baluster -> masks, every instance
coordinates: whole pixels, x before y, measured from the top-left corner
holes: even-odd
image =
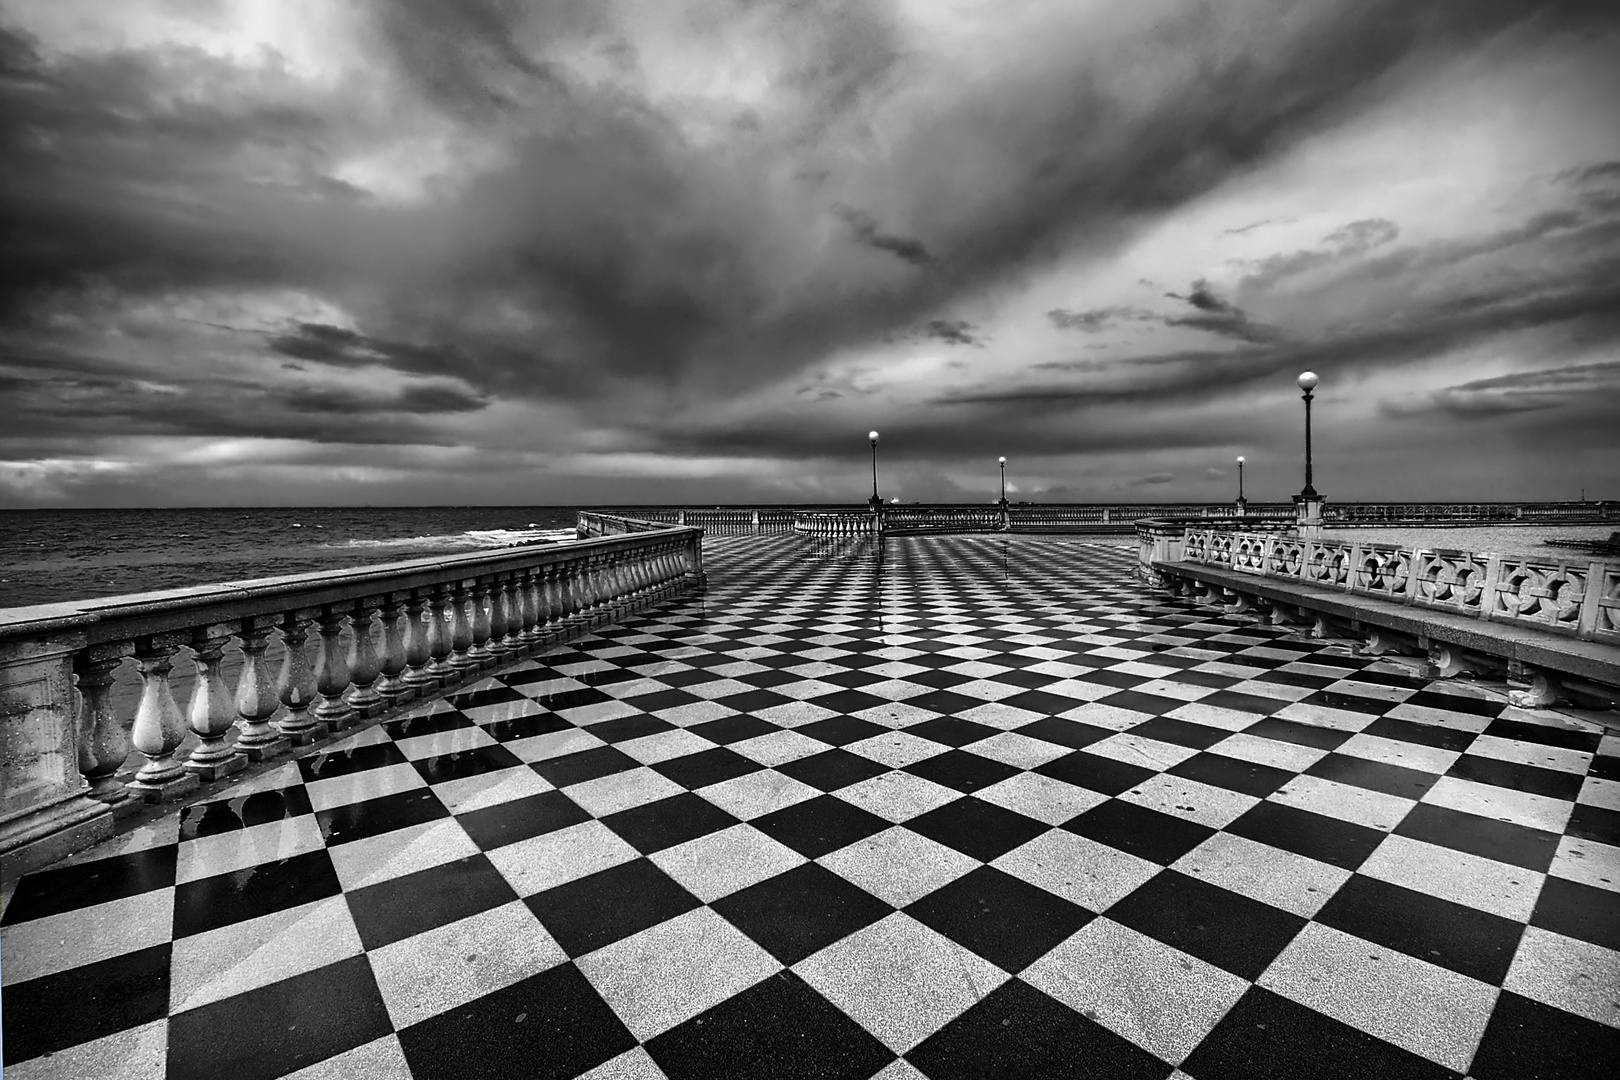
[[[378,715],[386,703],[377,686],[380,676],[380,666],[372,634],[373,616],[381,602],[378,597],[355,599],[350,614],[351,642],[349,656],[349,678],[352,684],[347,694],[348,703],[357,719]]]
[[[454,620],[454,599],[450,588],[445,585],[435,585],[432,591],[429,609],[431,619],[428,629],[429,654],[428,673],[433,677],[435,686],[443,686],[454,682],[458,676],[449,659],[453,646]]]
[[[542,588],[542,574],[540,568],[533,568],[525,571],[520,579],[519,592],[523,615],[522,625],[519,636],[521,647],[526,651],[541,639],[544,616],[544,596]]]
[[[277,728],[293,745],[304,746],[325,737],[328,733],[328,726],[310,711],[318,688],[308,659],[306,648],[309,628],[317,611],[307,610],[284,613],[279,629],[284,648],[284,655],[275,690],[286,713],[276,723]]]
[[[521,571],[503,580],[501,592],[502,607],[505,617],[505,626],[502,638],[503,649],[507,658],[515,658],[526,649],[526,639],[524,635],[529,623],[526,582],[529,571]]]
[[[502,576],[491,581],[488,586],[488,626],[485,647],[489,654],[493,665],[500,665],[510,656],[511,650],[505,639],[511,619],[510,606],[507,599],[508,579]]]
[[[383,655],[381,661],[380,676],[375,686],[376,691],[383,697],[388,705],[400,704],[414,695],[411,687],[404,681],[403,674],[407,664],[406,638],[411,625],[406,598],[389,599],[381,611],[383,634]]]
[[[553,563],[545,567],[547,596],[546,601],[547,610],[544,628],[548,640],[552,640],[560,632],[568,616],[567,607],[566,581],[568,572],[568,563]]]
[[[235,748],[251,761],[258,762],[287,751],[291,742],[268,722],[279,706],[276,690],[263,658],[273,624],[268,618],[251,617],[242,620],[237,634],[244,661],[239,677],[235,699],[238,733]]]
[[[343,628],[349,617],[336,605],[324,605],[316,623],[320,640],[317,668],[317,686],[319,697],[313,709],[315,716],[327,724],[332,731],[340,731],[352,725],[357,718],[345,696],[350,680],[347,654],[341,639]]]
[[[605,616],[611,620],[619,617],[623,609],[625,591],[621,575],[621,555],[617,552],[604,553],[602,570],[603,608]]]
[[[434,618],[428,597],[413,592],[406,602],[405,653],[407,666],[402,677],[410,697],[423,697],[438,682],[429,669],[431,657],[431,636]]]
[[[126,788],[132,796],[150,802],[177,798],[197,788],[199,780],[174,757],[187,732],[185,719],[175,701],[169,679],[173,657],[185,639],[185,633],[174,632],[154,635],[137,639],[134,655],[143,681],[143,687],[132,730],[132,745],[147,758]]]
[[[473,601],[473,585],[459,583],[454,587],[452,611],[453,617],[451,641],[452,649],[448,661],[458,680],[466,674],[479,668],[481,662],[472,653],[474,629],[472,617],[468,609]]]
[[[556,583],[558,607],[557,628],[561,630],[572,626],[576,619],[579,608],[578,595],[578,559],[558,565]]]
[[[578,609],[576,613],[580,622],[588,624],[593,621],[595,604],[594,597],[596,558],[594,554],[588,554],[575,565],[576,590],[578,601]]]
[[[195,628],[190,641],[197,675],[192,697],[187,712],[190,728],[199,737],[199,743],[189,755],[184,767],[201,779],[215,780],[246,768],[247,759],[225,739],[235,723],[236,713],[231,695],[221,672],[224,649],[233,635],[230,624],[213,624]]]
[[[115,776],[128,757],[132,748],[129,736],[109,701],[112,683],[123,658],[133,651],[133,641],[86,647],[78,652],[74,662],[81,699],[81,709],[78,736],[78,762],[80,770],[90,785],[88,795],[116,808],[134,805],[130,793]]]

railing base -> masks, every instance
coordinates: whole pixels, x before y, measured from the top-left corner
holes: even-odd
[[[220,760],[201,764],[188,761],[184,767],[201,780],[212,781],[237,773],[245,769],[248,763],[247,759],[241,752]]]
[[[237,746],[238,752],[245,756],[250,762],[259,763],[286,754],[290,748],[291,742],[287,737],[283,736],[264,743],[248,747]]]
[[[110,837],[114,830],[114,811],[108,806],[81,793],[35,809],[0,826],[0,876],[10,881]]]
[[[147,802],[166,802],[181,798],[193,792],[199,787],[200,781],[198,775],[189,772],[173,779],[154,784],[138,781],[132,781],[125,787],[132,797]]]

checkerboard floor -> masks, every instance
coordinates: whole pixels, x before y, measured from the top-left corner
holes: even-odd
[[[7,883],[1,920],[5,1077],[41,1077],[825,1077],[1418,1078],[1612,1077],[1620,1052],[1620,741],[1590,722],[1512,708],[1502,696],[1142,589],[1130,578],[1131,550],[1077,539],[962,537],[890,541],[882,561],[806,548],[793,537],[709,543],[709,587],[281,766],[55,867]]]

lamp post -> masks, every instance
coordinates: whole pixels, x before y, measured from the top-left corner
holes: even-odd
[[[870,504],[873,514],[878,513],[881,507],[881,501],[878,491],[877,469],[876,462],[876,449],[880,435],[874,430],[869,432],[869,441],[871,448],[873,486]]]
[[[1305,406],[1305,485],[1300,495],[1307,498],[1317,497],[1317,493],[1313,486],[1312,479],[1311,405],[1313,398],[1312,392],[1319,382],[1318,376],[1313,372],[1307,371],[1298,376],[1297,383],[1303,392],[1302,396]]]
[[[1296,524],[1302,536],[1318,537],[1322,526],[1322,505],[1324,501],[1313,485],[1312,469],[1311,414],[1312,392],[1319,382],[1318,376],[1313,372],[1307,371],[1298,375],[1297,384],[1302,389],[1305,408],[1305,484],[1301,492],[1294,497],[1296,508]]]
[[[1007,503],[1006,493],[1005,470],[1007,460],[1004,455],[999,458],[1001,489],[1000,502],[1004,509]]]
[[[1239,475],[1239,490],[1237,502],[1238,511],[1240,517],[1246,517],[1246,500],[1244,494],[1244,484],[1243,479],[1245,460],[1245,456],[1239,455],[1236,459]]]

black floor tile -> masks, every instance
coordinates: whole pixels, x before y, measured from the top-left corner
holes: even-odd
[[[722,1077],[792,1080],[866,1080],[894,1059],[894,1053],[790,971],[782,971],[647,1042],[646,1050],[670,1080],[709,1080]]]
[[[1058,680],[1056,676],[1035,672],[1022,668],[999,673],[992,677],[994,681],[1020,687],[1026,690],[1037,690],[1045,687]]]
[[[548,791],[460,814],[456,819],[478,847],[486,851],[588,821],[592,817],[560,791]]]
[[[1290,702],[1277,698],[1222,689],[1199,699],[1197,703],[1234,711],[1254,714],[1258,716],[1268,716],[1286,707]],[[1200,673],[1185,673],[1176,677],[1177,681],[1184,681],[1187,676]],[[1226,679],[1228,684],[1236,680]]]
[[[1244,681],[1244,679],[1216,672],[1189,670],[1184,670],[1176,676],[1177,681],[1224,690]],[[1268,698],[1263,700],[1268,702],[1275,701],[1275,706],[1267,706],[1267,712],[1286,706],[1287,702]],[[1224,705],[1228,708],[1238,708],[1234,705]],[[1209,697],[1199,700],[1210,701]],[[1250,709],[1246,709],[1242,711],[1257,711]],[[1211,700],[1210,704],[1218,704]]]
[[[526,903],[570,957],[577,957],[701,906],[701,902],[652,863],[643,858],[616,866],[528,897]]]
[[[1204,750],[1230,737],[1232,732],[1224,729],[1162,716],[1156,716],[1131,728],[1130,734],[1158,740],[1193,749]],[[1186,703],[1178,702],[1177,707]]]
[[[778,771],[826,792],[834,791],[889,771],[888,766],[834,746],[826,751],[777,766]]]
[[[965,796],[905,822],[906,828],[985,862],[991,861],[1047,831],[1047,824],[970,796]]]
[[[1286,770],[1233,758],[1216,752],[1201,752],[1166,771],[1170,774],[1262,798],[1268,797],[1296,775]]]
[[[295,760],[302,778],[305,782],[345,775],[407,762],[406,757],[393,742],[366,745],[346,750],[320,753]]]
[[[1247,734],[1319,749],[1333,750],[1354,736],[1354,732],[1342,731],[1268,716],[1244,729]],[[1279,708],[1287,706],[1288,702],[1278,701]]]
[[[1118,795],[1157,774],[1154,770],[1130,764],[1080,750],[1039,766],[1035,772],[1107,795]]]
[[[835,796],[825,794],[751,820],[751,825],[808,858],[817,858],[891,827],[889,822]]]
[[[614,744],[675,729],[675,725],[649,714],[641,714],[622,717],[592,725],[588,728],[590,734],[610,744]]]
[[[496,745],[479,747],[415,760],[413,764],[420,775],[431,785],[521,766],[524,762],[504,746]]]
[[[1079,815],[1064,825],[1067,830],[1164,866],[1172,863],[1207,839],[1217,831],[1200,823],[1171,816],[1152,809],[1117,799],[1111,799]]]
[[[504,743],[569,729],[575,726],[556,714],[549,712],[539,712],[507,719],[485,722],[479,726],[498,742]]]
[[[1379,830],[1273,802],[1260,802],[1227,826],[1224,831],[1349,870],[1356,870],[1383,841],[1385,834]]]
[[[813,861],[714,901],[712,907],[788,967],[894,912],[890,905]]]
[[[975,792],[1021,772],[1017,767],[958,749],[953,749],[906,766],[905,771],[965,793]]]
[[[1419,690],[1405,700],[1405,704],[1432,709],[1449,711],[1493,718],[1498,717],[1506,706],[1505,702],[1469,697],[1429,690]]]
[[[949,689],[938,689],[906,699],[907,705],[927,710],[947,716],[977,708],[985,703],[983,699],[957,693]],[[958,675],[950,685],[959,685],[970,680],[965,676]],[[908,677],[908,681],[917,681]]]
[[[641,763],[615,747],[603,746],[534,763],[530,766],[536,773],[557,787],[564,787],[641,767]]]
[[[1305,770],[1304,774],[1413,800],[1421,799],[1440,778],[1440,774],[1402,767],[1346,754],[1331,752]]]
[[[752,690],[738,693],[717,699],[720,703],[744,713],[753,713],[792,702],[796,699],[761,688],[757,688]]]
[[[780,730],[777,726],[753,715],[742,714],[720,718],[691,726],[686,730],[717,744],[728,745],[756,737],[773,733]]]
[[[905,729],[907,734],[929,739],[942,744],[958,748],[1000,734],[1000,729],[977,723],[954,716],[941,716],[934,719],[915,724]]]
[[[939,669],[931,669],[906,675],[905,681],[942,690],[962,685],[965,681],[969,681],[965,676]]]
[[[313,813],[306,788],[300,784],[283,790],[258,792],[245,796],[238,796],[194,804],[180,811],[179,839],[183,841],[245,829]]]
[[[830,717],[794,728],[798,733],[835,746],[842,746],[885,733],[888,729],[872,722],[847,715]],[[814,704],[824,708],[835,708],[824,698],[814,699]],[[882,704],[891,704],[885,700],[879,699]]]
[[[643,854],[649,854],[737,825],[737,819],[700,796],[688,792],[609,815],[600,820]]]
[[[1465,751],[1477,737],[1476,733],[1460,729],[1387,717],[1381,717],[1362,730],[1365,734],[1457,752]]]
[[[1609,1080],[1620,1058],[1620,1030],[1503,990],[1498,999],[1468,1074],[1477,1080]]]
[[[1620,812],[1587,804],[1576,804],[1564,832],[1569,835],[1583,839],[1592,840],[1620,847]]]
[[[1016,1078],[1023,1080],[1093,1077],[1115,1080],[1163,1080],[1171,1071],[1171,1066],[1127,1040],[1016,978],[1003,984],[908,1053],[905,1058],[933,1080]]]
[[[327,846],[332,846],[363,839],[448,816],[449,812],[430,789],[417,788],[317,812],[315,817]]]
[[[1352,876],[1329,900],[1316,917],[1316,921],[1494,985],[1501,985],[1522,935],[1523,924],[1495,915],[1357,874]]]
[[[1547,877],[1531,919],[1532,925],[1620,952],[1620,901],[1615,892],[1560,877]]]
[[[1185,700],[1147,693],[1135,690],[1124,690],[1098,700],[1102,704],[1143,713],[1156,717],[1162,716],[1187,704]]]
[[[1316,692],[1301,700],[1300,704],[1379,716],[1391,708],[1392,703],[1382,698],[1376,698],[1346,692],[1323,689]]]
[[[1183,1071],[1201,1080],[1457,1080],[1457,1073],[1258,986],[1250,988],[1183,1063]]]
[[[1413,807],[1394,830],[1396,834],[1545,873],[1551,864],[1560,841],[1560,835],[1428,803],[1420,803]]]
[[[482,853],[347,892],[346,899],[363,945],[368,949],[375,949],[518,899],[517,894]]]
[[[1067,696],[1040,690],[1030,690],[1001,699],[1000,703],[1005,705],[1051,716],[1056,716],[1079,706],[1081,702]]]
[[[398,1038],[415,1080],[565,1080],[587,1071],[633,1048],[637,1041],[574,964],[565,963],[399,1031]]]
[[[272,1080],[389,1034],[393,1028],[367,959],[358,955],[295,977],[171,1016],[168,1025],[168,1080],[215,1080],[223,1076],[238,1080]]]
[[[1447,771],[1446,775],[1566,801],[1574,801],[1579,794],[1584,779],[1583,775],[1473,755],[1463,754]]]
[[[0,925],[10,925],[133,896],[156,889],[172,886],[176,881],[177,848],[171,844],[72,866],[44,869],[25,875],[18,884]]]
[[[679,689],[668,689],[656,691],[646,694],[627,697],[622,699],[626,704],[649,713],[657,712],[695,703],[704,700],[695,695]]]
[[[392,739],[397,740],[473,727],[475,723],[459,711],[459,705],[457,709],[412,716],[386,722],[382,726]],[[511,696],[503,700],[525,700],[521,694],[503,687],[501,693]],[[488,705],[497,702],[483,702]]]
[[[891,703],[888,699],[854,689],[843,689],[813,699],[818,706],[845,714],[852,714],[874,707]]]
[[[1605,755],[1600,755],[1593,758],[1588,769],[1588,775],[1599,779],[1610,780],[1620,780],[1620,757]]]
[[[767,689],[788,684],[799,681],[799,677],[775,668],[767,668],[767,670],[744,675],[736,676],[737,680],[762,689]],[[764,660],[755,660],[756,663],[764,663]]]
[[[711,785],[761,770],[765,766],[726,747],[717,747],[713,749],[654,763],[651,768],[689,790]]]
[[[1309,920],[1172,870],[1165,870],[1108,909],[1108,917],[1237,975],[1254,981]]]
[[[1095,913],[990,866],[982,866],[910,904],[905,913],[1015,975],[1090,921]]]
[[[499,685],[494,687],[490,687],[446,695],[445,702],[458,710],[488,705],[508,703],[525,699],[524,695],[507,685]],[[404,737],[391,731],[395,738]]]
[[[173,930],[176,938],[192,935],[338,895],[341,888],[328,852],[324,848],[290,857],[280,862],[261,864],[247,871],[227,873],[180,884],[176,887]]]
[[[1509,719],[1495,719],[1482,734],[1503,738],[1535,743],[1551,747],[1594,753],[1598,750],[1602,735],[1598,732],[1590,732],[1523,722]]]
[[[669,686],[685,689],[711,682],[716,681],[719,677],[709,671],[695,667],[686,670],[682,670],[656,676],[658,681]],[[681,663],[690,663],[690,659],[682,657]]]
[[[169,1009],[171,945],[165,943],[5,987],[3,1018],[4,1066],[8,1066],[163,1018]]]
[[[1322,676],[1305,673],[1276,670],[1270,670],[1256,677],[1256,681],[1318,690],[1339,680],[1337,676]],[[1233,657],[1233,662],[1258,667],[1266,666],[1260,658],[1238,654]]]
[[[1056,716],[1047,716],[1016,729],[1018,734],[1039,739],[1076,750],[1092,745],[1115,734],[1112,730],[1097,727],[1078,721],[1063,719]]]
[[[538,702],[554,712],[590,705],[602,704],[615,700],[612,696],[594,687],[580,687],[533,698]]]
[[[1153,681],[1149,677],[1105,668],[1099,668],[1079,677],[1080,681],[1110,687],[1120,691],[1128,691],[1147,682]],[[1118,661],[1108,660],[1113,663]]]

